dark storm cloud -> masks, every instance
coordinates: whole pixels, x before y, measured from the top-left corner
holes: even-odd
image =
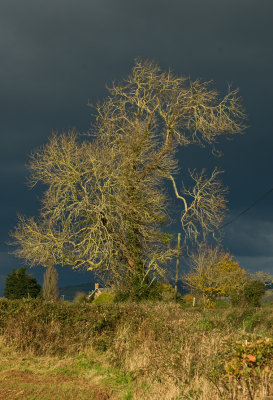
[[[228,248],[233,250],[231,251],[238,256],[243,257],[259,256],[260,257],[273,257],[273,219],[269,220],[263,219],[258,219],[253,216],[251,217],[245,217],[231,225],[226,231],[225,243]]]
[[[115,1],[67,1],[27,2],[14,1],[2,2],[1,17],[1,31],[2,76],[6,77],[6,87],[14,80],[14,92],[9,95],[14,98],[14,93],[22,94],[22,88],[28,94],[36,95],[41,102],[37,107],[46,106],[47,110],[54,104],[54,96],[66,98],[67,90],[72,86],[75,91],[79,83],[92,84],[88,89],[90,97],[93,86],[97,90],[101,90],[96,84],[103,78],[103,83],[121,75],[128,70],[128,63],[136,56],[153,57],[167,67],[174,61],[189,73],[210,73],[212,78],[219,73],[218,67],[223,65],[226,79],[236,76],[240,72],[249,73],[254,70],[269,69],[272,60],[271,43],[271,17],[273,9],[272,1],[261,1],[258,6],[257,1],[180,1]],[[83,87],[78,87],[79,92],[83,91]],[[52,98],[49,103],[47,96]]]
[[[250,257],[248,256],[238,256],[237,259],[242,267],[245,268],[248,272],[253,273],[260,271],[268,273],[272,275],[273,267],[273,257],[255,256]]]
[[[272,0],[186,0],[141,0],[137,1],[119,0],[50,0],[46,1],[36,0],[2,0],[0,7],[0,131],[1,139],[0,154],[1,202],[0,249],[6,248],[4,244],[16,218],[16,212],[35,214],[37,210],[39,192],[30,192],[25,186],[25,165],[29,153],[45,142],[52,130],[63,131],[75,126],[82,132],[89,129],[91,119],[90,110],[87,106],[88,99],[94,103],[106,95],[105,84],[126,76],[138,56],[155,60],[165,69],[170,68],[178,74],[190,74],[192,78],[215,79],[216,85],[221,91],[225,91],[229,81],[240,88],[248,115],[250,127],[245,135],[221,145],[225,156],[214,160],[206,150],[181,154],[182,166],[186,167],[193,159],[197,167],[218,165],[226,171],[223,180],[230,187],[231,213],[236,214],[273,185],[272,174],[273,167],[272,152],[273,142],[272,101],[273,79],[272,73],[273,59],[272,43],[273,29],[272,23],[273,5]],[[271,256],[270,222],[266,224],[260,223],[269,214],[262,203],[249,218],[248,227],[246,222],[238,225],[226,240],[230,247],[243,257]],[[272,213],[272,198],[268,203],[268,210]],[[251,226],[255,227],[257,238],[251,232]]]
[[[13,137],[23,137],[29,141],[33,136],[35,145],[53,129],[65,129],[75,125],[82,130],[88,129],[89,121],[86,104],[89,97],[93,102],[105,95],[104,84],[127,74],[134,58],[140,56],[156,59],[164,68],[172,67],[177,73],[191,74],[193,77],[202,76],[206,79],[215,78],[220,87],[224,88],[227,80],[242,87],[247,102],[248,94],[245,89],[259,102],[264,100],[264,108],[268,103],[264,98],[272,86],[272,79],[268,80],[266,76],[272,65],[271,36],[271,18],[273,6],[269,1],[233,1],[151,1],[146,2],[118,1],[60,1],[34,2],[29,0],[24,2],[12,1],[1,2],[0,24],[1,40],[1,88],[0,103],[5,110],[2,117],[2,126],[8,136],[12,130]],[[259,90],[263,89],[262,93],[257,93],[257,85]]]

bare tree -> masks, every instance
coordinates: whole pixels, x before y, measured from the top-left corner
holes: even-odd
[[[98,104],[96,108],[97,119],[90,133],[90,138],[83,138],[73,131],[66,134],[52,136],[47,145],[31,156],[29,167],[31,172],[30,185],[35,186],[39,181],[47,186],[39,219],[20,217],[16,228],[12,235],[18,247],[15,253],[32,265],[49,265],[53,264],[71,265],[75,268],[84,267],[100,274],[109,273],[115,281],[128,283],[136,279],[142,284],[149,278],[150,283],[154,276],[164,274],[166,264],[177,252],[169,246],[170,237],[164,231],[164,225],[170,220],[169,195],[166,189],[166,182],[171,181],[177,199],[181,201],[181,220],[185,241],[202,239],[220,225],[226,208],[225,191],[222,187],[217,169],[207,178],[203,172],[189,171],[193,184],[191,188],[182,186],[179,192],[175,178],[180,171],[177,164],[176,151],[180,146],[213,144],[220,135],[234,135],[243,131],[245,117],[237,91],[230,90],[222,99],[209,82],[194,81],[163,72],[154,63],[137,61],[130,76],[124,82],[109,89],[109,96],[103,104]]]
[[[58,281],[58,274],[56,269],[51,265],[52,266],[47,267],[46,271],[44,274],[42,293],[43,299],[50,301],[55,301],[59,298]]]

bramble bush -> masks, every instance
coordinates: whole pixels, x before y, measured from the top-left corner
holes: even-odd
[[[246,388],[250,399],[254,399],[255,393],[257,388],[263,380],[265,388],[265,394],[269,394],[269,383],[272,376],[273,360],[273,338],[263,338],[259,337],[255,338],[256,337],[248,339],[242,340],[231,343],[231,349],[233,353],[231,360],[226,363],[225,368],[226,375],[229,379],[237,381],[241,389]]]

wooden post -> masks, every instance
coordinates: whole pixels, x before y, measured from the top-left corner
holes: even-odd
[[[179,267],[180,255],[180,245],[181,233],[178,233],[177,248],[177,255],[176,268],[175,285],[174,299],[175,301],[177,300],[178,284]]]

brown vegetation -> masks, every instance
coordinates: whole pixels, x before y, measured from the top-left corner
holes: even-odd
[[[90,305],[40,303],[39,301],[24,301],[20,303],[13,301],[1,301],[1,327],[2,337],[5,343],[23,354],[55,357],[78,356],[83,353],[90,372],[94,366],[94,358],[120,371],[124,384],[131,387],[131,394],[128,399],[199,399],[205,400],[209,399],[261,399],[272,390],[273,345],[272,341],[273,323],[271,309],[232,309],[204,311],[190,308],[183,309],[178,304],[165,303]]]

